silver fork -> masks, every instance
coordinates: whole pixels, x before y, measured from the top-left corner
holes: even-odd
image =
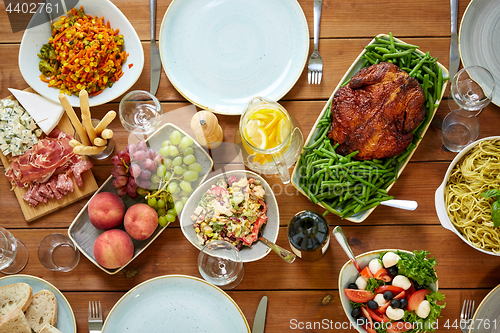
[[[460,316],[460,328],[464,333],[468,333],[471,327],[473,315],[474,315],[474,301],[468,300],[464,300],[464,301]]]
[[[90,301],[89,304],[89,312],[88,321],[89,333],[100,333],[102,332],[103,322],[103,318],[101,305],[100,301],[98,302]]]
[[[323,67],[323,62],[318,50],[319,39],[320,25],[322,4],[323,0],[314,0],[314,50],[309,59],[308,66],[308,84],[319,84],[321,83]]]

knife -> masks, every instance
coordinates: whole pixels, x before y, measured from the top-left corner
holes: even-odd
[[[161,71],[161,60],[158,47],[156,43],[155,31],[156,29],[156,0],[150,0],[150,13],[151,31],[150,54],[150,93],[155,96],[159,85]]]
[[[458,18],[458,0],[450,0],[451,10],[451,32],[450,49],[449,76],[451,80],[454,77],[458,70],[460,63],[460,57],[458,49],[458,36],[457,32]]]
[[[252,332],[253,333],[264,333],[265,324],[267,309],[267,300],[268,300],[267,296],[263,296],[258,306],[253,325]]]

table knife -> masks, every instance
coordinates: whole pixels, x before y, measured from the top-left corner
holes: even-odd
[[[253,333],[264,333],[265,324],[267,309],[267,300],[268,300],[267,296],[263,296],[258,306],[253,325],[252,332]]]
[[[460,63],[460,57],[458,47],[458,36],[457,32],[458,20],[458,0],[450,0],[451,14],[451,33],[450,46],[449,69],[449,75],[450,79],[454,77],[458,70]]]
[[[161,73],[161,60],[158,47],[156,43],[156,38],[155,34],[156,30],[156,0],[150,0],[150,13],[151,31],[150,54],[150,93],[155,96],[159,85]]]

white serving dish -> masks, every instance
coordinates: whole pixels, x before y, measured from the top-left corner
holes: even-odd
[[[455,157],[450,164],[447,170],[443,181],[436,191],[435,194],[435,207],[438,218],[441,224],[444,228],[449,230],[456,234],[460,239],[470,246],[479,251],[488,254],[496,256],[500,256],[500,253],[496,253],[479,248],[470,243],[455,227],[452,223],[448,215],[446,207],[445,202],[444,190],[449,178],[452,171],[455,166],[462,158],[466,154],[474,147],[478,145],[481,141],[497,139],[500,139],[500,136],[493,136],[491,137],[487,137],[473,142],[460,151]]]
[[[224,173],[211,178],[197,188],[188,199],[181,213],[180,222],[183,234],[189,241],[189,242],[199,250],[203,247],[198,243],[196,233],[193,227],[193,223],[191,217],[198,204],[201,197],[219,178],[227,178],[233,175],[240,177],[245,176],[249,178],[252,177],[260,181],[265,191],[265,201],[268,207],[267,214],[268,218],[267,222],[262,228],[262,235],[270,241],[275,243],[277,239],[279,231],[279,213],[277,201],[271,188],[267,182],[260,176],[254,172],[242,170],[237,170]],[[259,240],[249,248],[245,246],[240,250],[240,255],[243,262],[250,262],[258,260],[266,256],[272,250]]]
[[[90,107],[104,104],[117,98],[123,94],[133,86],[142,73],[144,62],[144,55],[141,42],[135,30],[124,14],[110,1],[96,0],[80,0],[76,8],[82,6],[86,14],[99,17],[104,17],[105,22],[109,21],[112,29],[119,29],[119,33],[124,36],[124,49],[129,55],[122,67],[123,75],[111,88],[107,88],[100,94],[94,97],[89,98]],[[37,55],[40,51],[41,46],[49,42],[50,32],[50,22],[45,23],[26,29],[21,42],[19,53],[19,67],[24,80],[37,92],[41,95],[59,104],[59,89],[54,87],[48,87],[48,84],[40,80],[40,73],[38,66],[40,60]],[[46,20],[47,13],[38,11],[33,15],[32,22]],[[73,107],[79,107],[79,97],[73,94],[67,98]],[[134,65],[129,69],[130,63]],[[42,18],[38,17],[43,14]]]
[[[152,236],[143,241],[132,240],[134,244],[134,254],[131,260],[125,265],[116,269],[108,269],[98,264],[94,257],[93,250],[93,245],[96,239],[103,231],[97,229],[91,224],[88,213],[88,206],[92,196],[71,224],[68,230],[68,234],[77,247],[88,259],[105,272],[112,275],[117,273],[125,267],[147,248],[166,228],[158,226]],[[181,129],[173,124],[167,123],[159,129],[147,140],[149,147],[158,152],[163,141],[170,137],[171,131],[178,130],[184,136],[190,136]],[[195,140],[192,146],[197,161],[203,168],[203,172],[199,175],[198,184],[202,183],[212,169],[213,161],[206,151]],[[96,192],[94,196],[100,192],[109,192],[116,193],[115,189],[112,185],[113,178],[111,175],[106,181]],[[127,195],[122,199],[127,209],[134,204],[144,202],[143,198],[139,197],[132,199]],[[122,224],[119,228],[124,229]]]
[[[360,333],[367,333],[367,331],[361,327],[357,325],[356,320],[351,315],[352,307],[349,300],[343,291],[349,284],[354,282],[359,274],[359,273],[351,260],[350,260],[344,264],[339,273],[339,293],[342,307],[352,326]],[[381,252],[390,252],[399,251],[411,254],[413,252],[399,249],[383,249],[367,252],[359,255],[355,257],[359,265],[362,269],[367,266],[371,260],[378,257]],[[432,291],[438,291],[438,281],[437,283],[429,285]]]
[[[109,313],[105,321],[102,332],[106,333],[127,332],[144,332],[153,333],[176,332],[185,332],[250,333],[250,328],[242,311],[233,299],[221,289],[199,278],[183,275],[167,275],[153,278],[142,283],[127,292],[114,306]]]
[[[336,92],[341,88],[342,84],[352,77],[362,68],[364,61],[361,57],[368,51],[364,48],[363,50],[352,64],[335,89],[319,115],[304,145],[304,147],[308,146],[314,142],[319,133],[317,129],[319,121],[320,121],[331,103]],[[358,213],[346,218],[346,220],[357,223],[361,223],[374,211],[376,207],[374,207],[368,210],[358,212]],[[299,183],[300,177],[299,177],[297,165],[299,165],[299,160],[295,165],[291,179],[293,186],[301,193],[305,196],[308,197],[305,191],[300,187]],[[405,161],[399,170],[398,177],[400,176],[403,171],[421,142],[419,139],[414,150],[407,156]],[[441,68],[443,77],[448,77],[448,70],[440,62],[435,63]],[[446,90],[447,81],[444,80],[440,98],[434,104],[439,104]],[[430,120],[422,132],[422,139],[431,123]],[[395,182],[393,182],[386,188],[387,192],[391,189]],[[381,34],[376,37],[389,38],[389,35]],[[435,107],[432,114],[431,119],[437,111],[437,107]],[[402,40],[394,38],[395,41],[407,44]],[[415,51],[421,54],[426,54],[419,49]],[[368,45],[375,43],[377,42],[374,38]],[[324,208],[319,202],[318,205]]]

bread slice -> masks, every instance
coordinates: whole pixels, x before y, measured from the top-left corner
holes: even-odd
[[[0,318],[0,333],[32,333],[31,328],[23,312],[20,308],[16,308],[12,310],[12,311]]]
[[[26,317],[31,327],[35,332],[39,332],[47,323],[51,325],[55,325],[57,321],[57,317],[58,307],[56,298],[54,294],[48,290],[41,290],[33,296],[33,299],[31,303],[26,312]]]
[[[47,324],[38,332],[41,333],[62,333],[62,332],[53,326],[49,324]]]
[[[16,283],[0,287],[0,316],[2,316],[13,311],[14,309],[19,308],[24,312],[28,308],[31,303],[33,295],[32,288],[28,284],[24,283]]]

